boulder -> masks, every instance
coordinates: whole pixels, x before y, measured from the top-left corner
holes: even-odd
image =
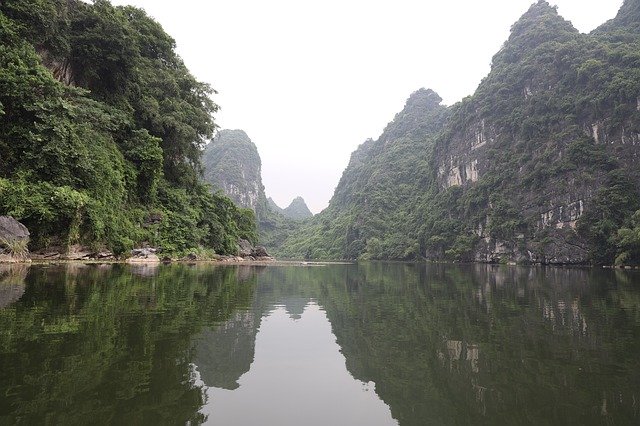
[[[27,244],[28,245],[30,233],[25,226],[10,216],[0,216],[0,254],[5,260],[26,259],[28,256]]]
[[[255,247],[251,254],[252,257],[259,258],[266,257],[270,257],[265,247],[261,246],[257,246],[259,247]]]
[[[248,241],[243,239],[239,239],[238,241],[239,251],[238,249],[239,256],[244,257],[251,256],[252,253],[254,249],[253,245]]]
[[[0,216],[0,238],[7,241],[14,240],[26,240],[28,241],[30,234],[27,228],[21,223],[16,220],[10,216]]]
[[[149,248],[140,248],[138,249],[133,249],[131,252],[131,256],[128,260],[128,262],[133,263],[156,263],[160,262],[160,258],[156,254],[157,249]]]

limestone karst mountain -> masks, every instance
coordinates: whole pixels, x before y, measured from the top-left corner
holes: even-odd
[[[298,220],[302,220],[307,219],[313,217],[313,213],[309,209],[306,203],[302,197],[298,196],[293,200],[288,207],[284,208],[279,207],[270,196],[267,201],[269,206],[272,211],[277,212],[281,214],[285,217],[289,219]]]
[[[267,204],[261,174],[261,160],[255,145],[243,130],[221,130],[206,147],[203,153],[202,161],[204,170],[204,179],[216,189],[220,189],[237,204],[242,207],[252,209],[258,217],[265,214]]]
[[[589,34],[581,34],[546,1],[538,1],[513,25],[511,35],[493,59],[491,70],[473,95],[450,107],[440,106],[440,99],[432,90],[418,90],[377,140],[366,141],[354,152],[328,208],[284,241],[278,252],[283,257],[350,259],[442,259],[464,261],[567,263],[608,263],[638,255],[633,215],[639,208],[640,166],[640,0],[626,0],[617,17]]]

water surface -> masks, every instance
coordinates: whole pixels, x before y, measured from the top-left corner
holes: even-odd
[[[202,265],[136,266],[112,265],[0,266],[0,424],[160,424],[273,425],[640,424],[640,274],[633,272],[533,267],[371,264],[312,267],[277,266],[267,267]]]

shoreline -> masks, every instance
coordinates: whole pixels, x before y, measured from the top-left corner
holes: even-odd
[[[217,260],[213,259],[195,260],[189,260],[155,261],[103,260],[92,259],[86,260],[79,260],[57,259],[53,260],[41,259],[34,259],[36,260],[9,262],[0,262],[0,265],[59,265],[68,264],[73,265],[77,264],[96,265],[120,265],[143,266],[154,266],[178,264],[197,265],[241,266],[313,266],[336,265],[351,265],[356,262],[331,261],[321,262],[315,261],[277,260]]]
[[[152,266],[178,264],[199,265],[244,266],[315,266],[338,265],[356,265],[360,263],[367,263],[372,261],[359,262],[355,261],[320,261],[286,260],[268,259],[270,260],[245,259],[238,257],[233,257],[222,259],[179,259],[168,261],[160,261],[132,258],[120,260],[116,259],[29,259],[25,260],[17,259],[9,260],[0,258],[0,266],[5,265],[59,265],[68,264],[73,265],[77,264],[96,265],[131,265],[135,266],[146,265]],[[561,264],[531,264],[521,265],[510,263],[504,263],[470,262],[466,263],[425,261],[420,262],[410,261],[377,260],[372,262],[387,263],[419,264],[446,265],[483,265],[497,267],[524,267],[528,268],[537,267],[617,270],[626,271],[640,271],[640,266],[583,265]]]

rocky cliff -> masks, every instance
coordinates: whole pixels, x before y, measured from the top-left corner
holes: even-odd
[[[281,247],[281,255],[340,258],[443,259],[464,261],[564,263],[613,263],[619,249],[618,232],[628,224],[638,207],[640,136],[640,0],[626,0],[617,17],[590,34],[581,34],[544,0],[536,3],[513,25],[511,35],[493,59],[491,71],[473,95],[450,107],[439,106],[440,98],[432,91],[423,89],[413,94],[379,139],[367,141],[355,151],[327,209],[303,229],[290,236]]]
[[[255,145],[243,130],[221,130],[205,148],[202,159],[205,181],[211,184],[213,188],[221,190],[237,204],[242,207],[252,209],[258,217],[265,215],[267,203],[261,176],[261,160]]]

